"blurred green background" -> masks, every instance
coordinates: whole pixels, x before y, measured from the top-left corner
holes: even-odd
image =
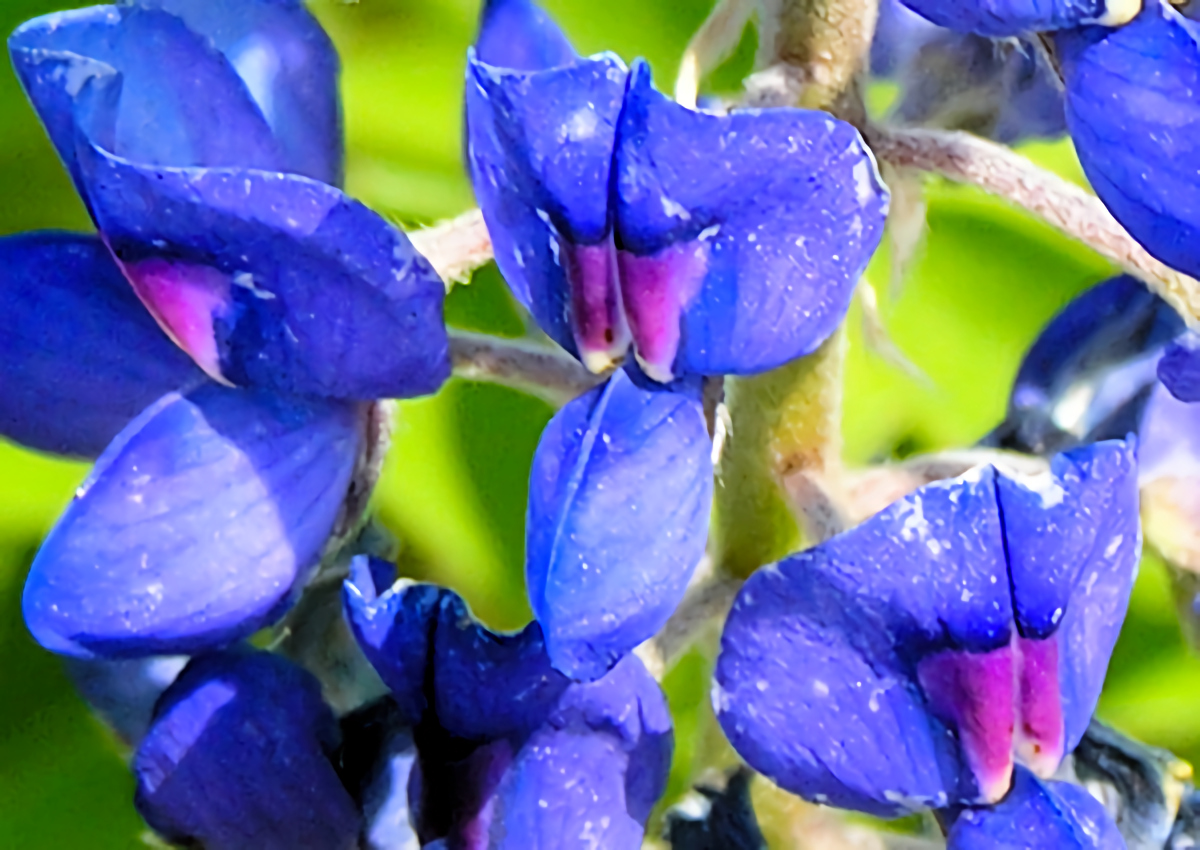
[[[1075,294],[1111,273],[1107,263],[1040,224],[975,191],[934,181],[929,187],[929,234],[898,298],[888,299],[889,259],[884,249],[871,269],[893,339],[928,378],[913,379],[863,348],[857,315],[852,315],[845,435],[848,459],[856,463],[971,443],[998,422],[1021,354],[1048,318]],[[86,472],[86,466],[43,457],[0,443],[0,848],[125,848],[142,846],[143,827],[131,804],[132,784],[116,748],[71,690],[56,658],[34,646],[20,620],[19,597],[25,571],[39,541]],[[517,627],[529,618],[521,579],[527,471],[539,434],[552,411],[539,401],[502,389],[454,381],[435,398],[406,403],[377,503],[384,521],[404,541],[403,571],[456,586],[494,626]],[[465,50],[474,33],[479,0],[315,0],[312,5],[343,52],[349,192],[403,225],[423,224],[462,211],[473,203],[460,161],[461,83]],[[1200,664],[1184,647],[1172,615],[1167,577],[1160,563],[1147,559],[1110,673],[1100,714],[1126,731],[1194,760],[1200,755]],[[89,229],[88,219],[9,69],[0,74],[0,234],[43,228]],[[583,51],[648,57],[661,86],[669,89],[683,46],[714,4],[712,0],[543,0]],[[525,328],[493,267],[450,295],[447,316],[460,327],[518,336]],[[707,700],[706,663],[693,657],[667,681],[681,736],[675,788],[686,785],[696,713]],[[66,6],[49,0],[3,0],[0,27],[7,33],[23,20]],[[1032,145],[1026,152],[1072,179],[1082,180],[1068,143]],[[716,82],[735,86],[751,48],[749,38]]]

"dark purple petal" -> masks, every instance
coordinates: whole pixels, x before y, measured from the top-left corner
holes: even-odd
[[[92,148],[82,163],[98,225],[135,290],[160,323],[206,372],[234,384],[293,394],[365,399],[419,395],[435,391],[450,373],[443,314],[444,284],[404,234],[373,212],[330,186],[298,176],[236,169],[185,169],[145,167]]]
[[[486,0],[481,17],[480,29],[475,45],[476,56],[480,62],[494,67],[520,71],[537,71],[572,64],[578,57],[563,32],[546,12],[530,0]]]
[[[429,703],[427,691],[434,634],[444,599],[452,593],[432,585],[404,582],[393,585],[391,576],[382,581],[382,575],[390,565],[377,559],[360,556],[352,561],[350,577],[344,583],[343,602],[347,620],[355,637],[367,658],[389,688],[405,723],[412,726],[420,721]]]
[[[575,679],[594,679],[604,674],[618,659],[659,630],[678,604],[705,547],[712,494],[711,448],[700,403],[693,395],[640,389],[621,370],[604,384],[565,406],[547,426],[533,461],[528,514],[526,575],[532,609],[544,632],[548,652],[555,667]]]
[[[1040,686],[1050,691],[1022,692],[1022,699],[1058,704],[1060,689],[1066,751],[1073,749],[1086,730],[1098,699],[1111,653],[1125,616],[1141,552],[1137,464],[1134,445],[1110,440],[1057,456],[1052,463],[1053,479],[1026,485],[1002,476],[997,483],[1003,517],[1017,627],[1023,637],[1035,643],[1054,642],[1057,646]],[[1040,775],[1052,773],[1063,753],[1043,749],[1041,755],[1023,760]]]
[[[794,109],[750,110],[719,117],[682,108],[652,88],[648,65],[635,65],[618,131],[615,178],[617,245],[623,300],[639,361],[648,376],[664,382],[679,374],[753,373],[769,369],[814,350],[842,322],[855,286],[881,237],[889,196],[856,129],[821,112]]]
[[[476,621],[461,598],[448,593],[441,606],[433,648],[433,682],[437,723],[454,737],[483,741],[507,738],[522,740],[545,720],[547,713],[571,682],[552,667],[543,640],[540,626],[535,622],[516,634],[496,634]]]
[[[340,511],[360,449],[364,416],[357,406],[342,403],[290,401],[207,385],[186,395],[167,394],[135,419],[105,451],[36,556],[25,587],[23,602],[26,623],[37,640],[50,650],[80,657],[136,657],[151,654],[189,654],[246,637],[282,613],[314,568]]]
[[[5,306],[0,315],[0,434],[34,449],[94,458],[135,416],[165,393],[205,382],[203,374],[173,345],[144,310],[101,242],[95,237],[63,233],[34,233],[0,239],[0,295]]]
[[[993,807],[965,810],[959,815],[947,837],[947,850],[1007,850],[1020,847],[1029,850],[1124,850],[1126,844],[1101,803],[1094,799],[1083,787],[1061,782],[1042,782],[1026,770],[1017,767],[1012,790],[1002,802]]]
[[[1191,403],[1200,402],[1200,339],[1193,334],[1189,334],[1167,348],[1157,366],[1157,376],[1174,397],[1184,402]]]
[[[971,32],[994,37],[1016,36],[1026,32],[1054,30],[1101,22],[1111,26],[1126,23],[1141,4],[1140,0],[1035,0],[903,0],[907,6],[937,24],[961,32]]]
[[[605,56],[542,72],[524,73],[506,71],[470,58],[467,71],[466,98],[469,164],[475,192],[493,240],[497,264],[517,299],[528,308],[548,335],[595,370],[621,360],[629,342],[618,286],[609,198],[615,129],[625,91],[626,68],[615,56]]]
[[[182,19],[191,30],[208,39],[222,53],[240,77],[273,132],[283,157],[279,170],[299,174],[340,187],[343,174],[343,136],[338,80],[341,65],[332,42],[301,0],[135,0],[143,8],[160,8]]]
[[[205,656],[193,661],[164,695],[157,709],[155,722],[133,760],[138,784],[135,803],[149,824],[171,841],[197,841],[210,850],[348,850],[356,848],[361,818],[327,756],[336,743],[337,728],[331,710],[322,702],[318,680],[282,657],[261,652],[232,651]]]
[[[92,709],[128,745],[137,746],[150,728],[156,703],[187,663],[188,658],[180,656],[165,656],[119,661],[67,658],[65,667],[73,684]]]
[[[1193,165],[1200,152],[1200,26],[1179,14],[1168,3],[1151,0],[1134,22],[1114,30],[1092,28],[1058,33],[1056,40],[1067,90],[1067,119],[1081,164],[1096,192],[1111,212],[1152,255],[1187,274],[1200,274],[1200,180]]]
[[[1143,406],[1154,382],[1155,363],[1165,344],[1183,330],[1183,323],[1176,312],[1132,277],[1121,276],[1097,285],[1069,303],[1045,328],[1023,360],[1014,384],[1006,421],[987,441],[993,444],[1035,454],[1047,454],[1081,443],[1120,438],[1137,429]]]
[[[147,164],[182,166],[234,166],[278,170],[284,167],[281,151],[264,117],[235,69],[208,39],[191,31],[180,18],[162,11],[128,6],[100,6],[92,8],[51,14],[23,24],[10,38],[9,46],[17,73],[63,160],[81,188],[87,184],[76,163],[77,109],[79,98],[89,90],[88,79],[107,80],[111,90],[98,126],[83,126],[84,133],[103,132],[106,145],[119,156]]]

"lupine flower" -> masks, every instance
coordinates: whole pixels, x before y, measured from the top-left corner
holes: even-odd
[[[1082,165],[1094,190],[1112,213],[1151,254],[1171,266],[1193,275],[1200,274],[1200,218],[1197,213],[1200,188],[1194,169],[1187,167],[1197,158],[1197,129],[1200,125],[1200,27],[1163,0],[1147,0],[1141,13],[1132,23],[1116,29],[1086,28],[1057,34],[1054,41],[1066,86],[1067,121]]]
[[[196,841],[210,850],[347,850],[358,847],[360,815],[330,760],[338,745],[338,727],[329,708],[322,702],[317,679],[278,655],[236,648],[195,658],[159,700],[153,723],[132,763],[137,780],[136,806],[148,823],[163,836],[174,842]]]
[[[333,186],[343,173],[335,52],[301,2],[144,0],[50,15],[24,24],[9,41],[17,72],[99,229],[99,237],[33,233],[0,241],[7,310],[0,320],[6,382],[0,392],[0,425],[6,435],[43,449],[91,457],[109,445],[35,560],[24,595],[25,620],[40,643],[79,657],[187,653],[242,638],[275,618],[295,599],[336,525],[356,467],[370,449],[380,415],[372,399],[432,392],[448,374],[442,283],[404,235]]]
[[[1169,305],[1132,277],[1121,276],[1096,285],[1069,303],[1043,330],[1022,361],[1011,392],[1005,422],[984,440],[986,444],[1044,456],[1087,443],[1118,438],[1140,429],[1144,408],[1156,382],[1156,364],[1175,338],[1184,331],[1183,321]],[[1147,450],[1143,440],[1138,451]]]
[[[346,615],[364,651],[393,693],[395,723],[412,725],[419,760],[407,788],[412,815],[423,846],[487,848],[638,848],[650,810],[664,790],[672,747],[670,719],[662,693],[636,656],[627,656],[595,683],[575,683],[552,667],[536,621],[517,634],[496,635],[474,621],[462,600],[451,591],[410,582],[388,583],[393,572],[386,563],[357,558],[345,586]]]
[[[1043,781],[1026,769],[1018,766],[1014,772],[1012,789],[1000,803],[992,807],[968,809],[958,815],[947,835],[947,850],[997,850],[1020,847],[1030,850],[1124,850],[1126,844],[1104,807],[1083,788],[1072,783]]]
[[[999,0],[902,0],[908,7],[941,26],[963,32],[971,32],[994,37],[1014,36],[1033,31],[1048,31],[1094,24],[1118,26],[1128,22],[1141,10],[1143,0]],[[1150,4],[1157,0],[1145,0]]]
[[[1196,530],[1200,516],[1200,409],[1194,389],[1197,371],[1193,339],[1176,312],[1136,280],[1122,276],[1093,287],[1064,308],[1044,330],[1025,357],[1015,381],[1005,422],[982,442],[990,445],[1044,455],[1094,441],[1137,432],[1141,513],[1146,541],[1163,557],[1174,573],[1173,587],[1183,628],[1194,645],[1200,645],[1200,543]]]
[[[1043,777],[1050,777],[1087,729],[1126,609],[1141,549],[1134,446],[1116,441],[1095,444],[1054,458],[1049,477],[1022,482],[986,466],[956,480],[922,487],[852,530],[753,575],[738,595],[724,630],[713,701],[725,734],[747,762],[785,789],[816,801],[890,817],[924,806],[939,808],[995,804],[1010,792],[1016,763]]]
[[[792,109],[709,115],[678,106],[654,89],[644,61],[629,69],[612,54],[584,59],[565,50],[562,34],[527,2],[489,3],[476,49],[468,61],[466,101],[470,171],[501,270],[512,291],[549,336],[596,373],[626,362],[629,369],[558,414],[542,441],[532,478],[527,573],[531,602],[555,666],[572,677],[594,679],[661,627],[678,602],[703,551],[711,497],[711,458],[698,391],[701,375],[760,373],[815,350],[843,320],[855,284],[879,241],[888,200],[870,154],[853,128],[823,113]]]

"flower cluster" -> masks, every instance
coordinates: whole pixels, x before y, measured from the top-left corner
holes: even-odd
[[[29,21],[8,42],[17,73],[93,220],[97,234],[32,233],[0,238],[0,434],[34,449],[97,459],[92,472],[39,550],[24,587],[24,620],[42,646],[66,656],[81,691],[132,749],[138,811],[163,839],[210,848],[638,848],[660,818],[678,847],[713,826],[730,843],[761,843],[744,771],[710,794],[713,823],[654,814],[666,790],[675,736],[653,649],[706,557],[716,461],[730,432],[720,390],[811,356],[837,331],[883,234],[890,196],[860,130],[830,112],[792,107],[690,109],[656,90],[647,62],[578,55],[552,18],[527,0],[487,0],[465,72],[465,157],[499,271],[533,323],[595,381],[553,415],[532,458],[526,533],[526,585],[534,620],[514,635],[490,631],[454,590],[403,579],[361,532],[388,435],[389,400],[435,393],[451,373],[442,279],[403,232],[345,194],[337,53],[301,0],[131,0]],[[1019,453],[919,487],[851,527],[752,574],[737,591],[715,651],[713,706],[722,731],[746,765],[804,799],[886,818],[932,809],[951,848],[1116,848],[1190,829],[1176,794],[1145,819],[1116,778],[1117,807],[1087,790],[1107,776],[1090,753],[1117,748],[1092,721],[1147,537],[1179,571],[1199,575],[1200,347],[1167,304],[1124,276],[1091,289],[1049,324],[1018,371],[1006,420],[983,443]],[[1149,253],[1185,273],[1200,274],[1193,126],[1200,118],[1200,29],[1165,0],[906,0],[884,4],[869,64],[901,85],[896,122],[975,130],[1002,141],[1069,132],[1099,198]],[[280,646],[317,616],[326,665]],[[1182,596],[1188,619],[1198,619],[1200,578]],[[277,627],[271,650],[254,633]]]

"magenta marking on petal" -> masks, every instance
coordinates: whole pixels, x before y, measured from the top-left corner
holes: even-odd
[[[702,242],[676,243],[651,256],[639,256],[623,251],[618,252],[622,296],[639,364],[650,378],[665,384],[674,378],[673,365],[680,341],[682,313],[687,304],[696,296],[707,272],[708,264],[707,244]]]
[[[565,242],[568,279],[571,291],[572,329],[580,358],[590,371],[597,373],[603,372],[623,359],[631,341],[631,337],[622,302],[617,273],[616,253],[611,237],[605,243],[594,245],[573,245]]]
[[[1017,760],[1043,779],[1052,776],[1060,764],[1065,753],[1065,732],[1058,677],[1058,649],[1057,636],[1042,640],[1036,640],[1018,637],[1016,643],[1019,654],[1018,722],[1015,733],[1015,749]]]
[[[130,263],[119,263],[139,298],[170,338],[194,359],[197,365],[215,380],[228,385],[220,370],[220,358],[214,330],[214,317],[227,315],[231,302],[230,280],[228,276],[209,266],[167,261],[158,257]]]
[[[959,650],[948,650],[932,654],[918,663],[918,678],[933,712],[956,729],[969,766],[979,787],[981,802],[992,803],[999,801],[1010,788],[1013,769],[1013,743],[1016,714],[1014,699],[1015,654],[1013,646],[1009,645],[984,653],[972,653]]]

